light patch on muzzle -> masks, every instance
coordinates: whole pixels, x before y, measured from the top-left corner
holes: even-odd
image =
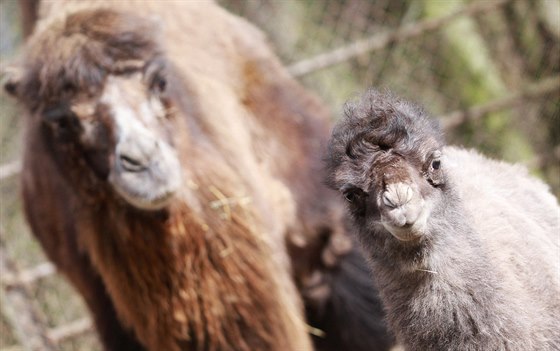
[[[397,239],[401,241],[410,241],[421,237],[426,233],[427,220],[431,211],[431,203],[424,200],[417,186],[413,183],[408,183],[398,182],[387,185],[385,190],[379,195],[378,204],[381,214],[381,224]]]
[[[113,162],[109,176],[109,181],[115,191],[127,202],[133,206],[142,209],[154,210],[164,207],[178,190],[181,184],[181,168],[176,152],[162,137],[158,136],[157,131],[161,130],[157,123],[166,123],[160,114],[164,112],[159,100],[155,101],[145,94],[134,93],[125,78],[113,78],[114,81],[108,82],[101,101],[108,106],[113,117],[116,129],[116,145]]]

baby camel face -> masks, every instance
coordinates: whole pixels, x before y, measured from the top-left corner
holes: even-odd
[[[432,202],[430,197],[433,193],[432,188],[434,184],[433,179],[437,179],[441,163],[441,151],[435,150],[425,161],[411,155],[404,156],[396,149],[390,149],[370,154],[370,185],[364,190],[357,188],[343,193],[346,199],[350,201],[350,206],[360,205],[370,208],[364,210],[376,213],[373,217],[389,232],[397,239],[403,241],[409,241],[421,238],[423,234],[427,232],[427,221],[432,209]],[[355,203],[351,197],[364,197]],[[421,171],[411,164],[421,165]]]
[[[409,241],[421,238],[427,231],[428,220],[440,187],[444,184],[442,152],[437,130],[416,106],[408,105],[396,100],[391,96],[372,91],[365,95],[359,103],[347,106],[346,117],[337,126],[331,139],[329,160],[330,180],[331,186],[342,193],[354,218],[372,229],[382,227],[400,241]]]

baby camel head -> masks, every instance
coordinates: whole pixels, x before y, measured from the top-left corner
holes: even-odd
[[[354,218],[362,227],[374,231],[381,226],[400,241],[409,241],[421,238],[426,232],[428,219],[435,200],[440,195],[445,183],[442,156],[443,139],[435,122],[427,117],[425,113],[420,107],[399,99],[389,93],[382,93],[371,89],[357,101],[345,104],[345,115],[334,129],[330,142],[327,163],[330,186],[341,193],[348,202],[348,207]]]
[[[107,190],[134,207],[142,209],[158,209],[164,207],[180,185],[181,175],[178,157],[174,149],[170,123],[173,109],[168,93],[168,67],[154,39],[154,22],[109,10],[87,10],[74,13],[61,20],[55,21],[38,31],[28,44],[22,67],[5,83],[5,89],[19,100],[30,114],[29,126],[40,131],[39,136],[44,139],[48,155],[52,157],[68,181],[78,188],[87,186],[90,192]],[[84,179],[89,179],[89,183],[84,185]]]

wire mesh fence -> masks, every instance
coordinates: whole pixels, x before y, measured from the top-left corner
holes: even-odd
[[[526,164],[533,173],[546,181],[558,197],[560,193],[560,0],[494,0],[490,1],[386,0],[326,0],[322,1],[300,0],[221,0],[223,6],[261,28],[291,73],[310,89],[319,95],[331,109],[334,120],[341,113],[343,103],[370,86],[388,88],[408,98],[422,103],[432,114],[440,119],[450,142],[476,148],[493,157]],[[24,222],[18,190],[19,154],[22,142],[21,125],[17,108],[2,95],[0,99],[1,126],[0,175],[0,218],[1,222],[0,271],[2,318],[0,322],[0,350],[100,350],[82,301],[45,258]],[[18,30],[16,1],[0,2],[2,66],[18,50],[21,41]]]

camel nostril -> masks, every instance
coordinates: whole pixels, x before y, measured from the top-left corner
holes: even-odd
[[[393,208],[397,207],[397,205],[391,200],[391,196],[390,196],[389,192],[385,192],[383,196],[383,201],[386,206]]]
[[[120,164],[126,171],[133,172],[140,172],[146,169],[147,165],[141,161],[126,155],[120,155],[119,158]]]
[[[412,200],[413,196],[413,191],[411,187],[407,187],[406,192],[406,196],[405,203],[409,203]]]
[[[405,205],[411,201],[414,193],[412,188],[408,184],[402,183],[396,183],[388,185],[386,190],[383,194],[383,203],[388,207],[393,208],[397,208]]]

